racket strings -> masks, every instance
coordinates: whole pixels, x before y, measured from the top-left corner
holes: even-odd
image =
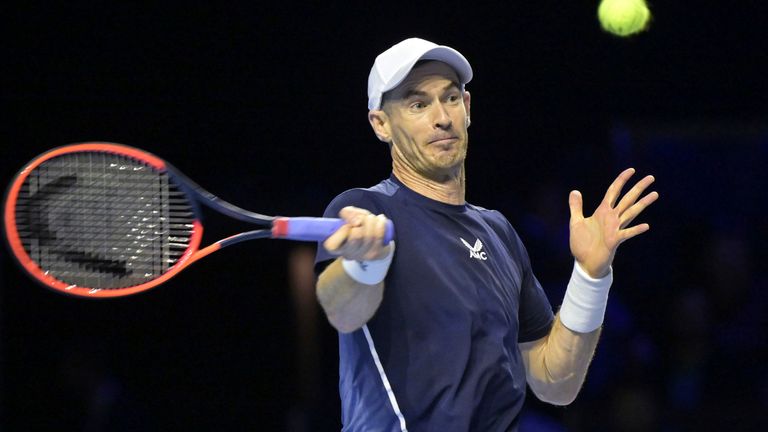
[[[194,222],[194,210],[183,192],[169,179],[168,175],[136,159],[105,152],[79,152],[60,156],[43,162],[28,175],[20,190],[16,207],[17,226],[23,246],[31,258],[51,276],[72,285],[105,289],[118,289],[137,285],[159,277],[175,264],[188,248]]]

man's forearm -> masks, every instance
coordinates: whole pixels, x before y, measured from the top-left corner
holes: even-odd
[[[527,366],[528,378],[528,383],[533,391],[541,400],[557,405],[566,405],[571,403],[576,397],[583,383],[598,342],[601,329],[586,333],[574,332],[563,325],[558,315],[549,334],[545,337],[537,341],[526,343],[520,345]]]
[[[358,282],[351,278],[345,271],[339,258],[329,265],[318,278],[317,287],[317,293],[318,299],[326,314],[330,323],[339,331],[345,333],[355,331],[364,325],[374,314],[378,308],[383,297],[384,281],[373,285],[369,285]]]

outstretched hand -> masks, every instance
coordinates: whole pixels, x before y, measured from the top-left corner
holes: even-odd
[[[569,196],[570,218],[570,246],[572,254],[580,265],[591,277],[598,278],[607,275],[618,247],[623,242],[649,230],[649,225],[645,223],[629,227],[630,223],[646,208],[659,198],[659,194],[654,191],[638,200],[648,186],[654,182],[654,176],[648,175],[638,182],[619,200],[624,185],[635,172],[634,168],[629,168],[621,173],[609,187],[602,201],[591,217],[585,218],[583,214],[583,199],[580,191],[572,191]]]

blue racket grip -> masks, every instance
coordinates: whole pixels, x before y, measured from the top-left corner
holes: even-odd
[[[303,241],[323,241],[329,237],[341,227],[345,223],[343,219],[333,218],[303,217],[282,217],[274,220],[272,230],[272,238],[276,238]],[[394,239],[394,226],[391,220],[387,220],[383,242],[386,246]]]

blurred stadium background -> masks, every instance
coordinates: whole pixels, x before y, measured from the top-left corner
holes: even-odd
[[[333,196],[348,188],[374,184],[389,174],[388,153],[372,134],[366,120],[366,77],[375,55],[405,37],[419,36],[460,49],[473,64],[471,142],[468,163],[468,201],[505,212],[527,245],[537,275],[557,308],[572,264],[567,245],[568,191],[582,189],[586,207],[594,208],[608,183],[625,166],[656,175],[661,199],[644,216],[652,231],[620,248],[603,339],[580,398],[568,408],[549,407],[528,398],[523,431],[613,431],[762,430],[768,404],[768,299],[765,242],[768,232],[765,167],[768,160],[768,6],[759,1],[652,2],[654,18],[649,32],[624,40],[602,33],[596,19],[597,2],[536,2],[204,2],[11,2],[0,5],[0,102],[0,181],[7,183],[22,164],[48,148],[73,142],[105,140],[141,147],[162,156],[212,192],[243,207],[270,214],[319,215]],[[312,299],[310,267],[313,246],[265,241],[244,244],[205,259],[166,285],[134,297],[109,302],[64,298],[35,285],[18,271],[5,250],[0,251],[0,430],[116,431],[211,430],[339,431],[335,335]],[[226,224],[206,233],[216,239],[240,227]]]

